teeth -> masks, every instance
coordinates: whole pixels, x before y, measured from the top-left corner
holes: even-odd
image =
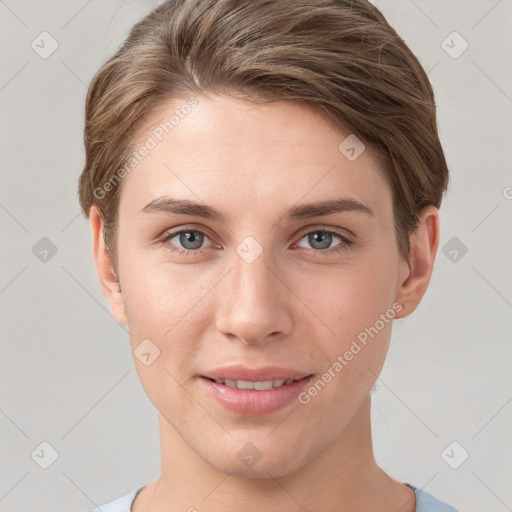
[[[282,385],[282,381],[264,381],[260,382],[254,382],[252,388],[256,390],[266,390],[274,388],[272,387],[277,387]]]
[[[216,379],[215,382],[219,384],[223,384],[229,387],[244,390],[267,390],[289,384],[295,381],[293,379],[281,380],[257,381],[258,382],[239,380],[232,380],[228,379],[224,380],[220,379]]]
[[[238,389],[254,389],[254,382],[239,380],[234,382],[236,383],[235,384]]]

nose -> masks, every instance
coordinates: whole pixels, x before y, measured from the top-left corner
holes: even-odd
[[[258,344],[276,340],[290,332],[292,327],[291,297],[290,286],[286,281],[286,277],[278,269],[270,254],[270,251],[264,250],[254,261],[250,262],[234,252],[230,271],[222,282],[219,291],[219,306],[217,310],[216,319],[217,329],[227,337],[241,341],[246,344]]]

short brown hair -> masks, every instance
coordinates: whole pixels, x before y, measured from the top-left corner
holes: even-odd
[[[348,130],[383,156],[380,162],[392,191],[396,236],[401,257],[410,261],[409,235],[417,228],[419,215],[424,207],[432,204],[438,208],[448,185],[449,173],[438,134],[435,101],[431,84],[419,61],[377,8],[365,0],[167,0],[133,26],[126,40],[114,55],[103,64],[91,82],[86,100],[84,137],[86,160],[79,182],[79,200],[86,217],[93,203],[98,206],[105,225],[105,241],[116,266],[117,254],[115,238],[119,199],[123,181],[117,186],[107,186],[125,164],[132,150],[137,129],[157,108],[170,100],[193,95],[226,94],[250,101],[292,101],[308,105],[343,131]]]

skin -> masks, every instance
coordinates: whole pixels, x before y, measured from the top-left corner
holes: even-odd
[[[374,460],[370,421],[370,391],[385,361],[391,333],[391,320],[306,406],[295,400],[272,414],[251,417],[227,411],[205,393],[197,376],[214,368],[242,362],[251,368],[277,364],[321,376],[364,330],[395,304],[403,305],[395,320],[415,311],[429,284],[439,240],[439,211],[433,206],[423,210],[418,229],[411,236],[411,263],[400,258],[395,235],[391,192],[369,147],[352,163],[337,148],[346,136],[313,111],[299,104],[282,102],[261,106],[227,96],[198,97],[199,105],[128,174],[120,197],[117,268],[104,245],[101,218],[95,205],[90,210],[94,259],[101,285],[115,319],[129,327],[132,352],[147,337],[159,348],[161,354],[148,367],[133,357],[142,386],[159,413],[161,445],[161,476],[140,491],[131,509],[136,512],[202,511],[215,512],[279,510],[285,512],[340,510],[347,512],[370,510],[412,512],[416,509],[414,491],[387,475]],[[295,205],[342,196],[360,200],[375,213],[371,216],[353,211],[290,221],[282,213]],[[166,212],[140,213],[141,208],[163,195],[205,203],[224,212],[227,222]],[[178,235],[162,244],[157,239],[167,231],[183,227],[207,233],[198,250],[182,244]],[[322,228],[339,232],[354,242],[337,253],[332,250],[342,244],[335,234],[326,249],[306,235]],[[169,117],[184,100],[168,102],[138,132],[143,141],[157,123]],[[236,247],[249,235],[263,248],[259,257],[250,264],[237,254]],[[236,455],[247,442],[255,444],[262,458],[249,468]],[[197,252],[188,257],[169,251],[171,247]]]

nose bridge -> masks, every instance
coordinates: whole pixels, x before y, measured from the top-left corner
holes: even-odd
[[[239,295],[239,299],[246,302],[255,302],[256,307],[263,302],[263,299],[267,299],[274,285],[275,278],[269,267],[273,264],[271,251],[256,246],[256,242],[249,240],[241,243],[236,250],[236,255],[233,259],[232,285],[234,293]]]
[[[275,332],[284,332],[289,328],[290,324],[289,312],[282,289],[283,285],[276,277],[275,263],[270,249],[266,249],[252,237],[247,237],[236,247],[231,260],[231,269],[222,288],[222,301],[223,307],[219,310],[217,318],[218,328],[225,334],[235,335],[247,343],[255,343],[259,341],[263,341],[266,336]]]

